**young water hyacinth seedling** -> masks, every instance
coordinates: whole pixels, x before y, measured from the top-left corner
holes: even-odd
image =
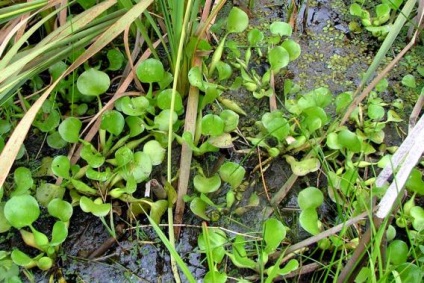
[[[297,201],[299,206],[301,210],[301,213],[299,217],[299,221],[302,228],[312,235],[316,235],[320,233],[322,229],[322,224],[319,220],[317,210],[318,207],[321,206],[324,200],[324,196],[320,190],[314,187],[309,187],[304,189],[299,193]]]
[[[37,220],[40,214],[39,206],[36,199],[29,195],[18,195],[10,198],[2,208],[3,212],[0,215],[0,220],[4,229],[3,221],[8,221],[9,227],[19,228],[23,240],[27,245],[35,248],[41,251],[39,255],[33,258],[30,257],[18,249],[14,249],[11,254],[11,260],[17,265],[27,268],[31,268],[37,266],[42,270],[47,270],[51,268],[56,257],[60,245],[66,240],[68,233],[69,222],[73,212],[71,204],[60,199],[54,199],[49,202],[47,209],[50,215],[57,219],[52,229],[51,236],[51,240],[43,233],[35,229],[32,224]],[[29,227],[30,232],[22,228]]]
[[[211,221],[215,221],[220,218],[220,214],[224,212],[225,207],[229,208],[233,205],[237,191],[237,189],[241,184],[244,178],[246,171],[241,165],[233,162],[226,161],[215,174],[209,177],[205,176],[201,168],[198,169],[199,173],[193,178],[193,184],[196,190],[201,195],[197,196],[187,197],[185,201],[190,201],[190,208],[193,213],[204,220]],[[230,185],[230,188],[226,194],[226,203],[216,204],[206,195],[218,191],[221,187],[223,181]]]
[[[277,260],[272,266],[267,267],[269,255],[275,252],[281,245],[282,241],[286,238],[287,228],[277,219],[272,218],[265,221],[263,227],[262,236],[263,240],[262,243],[257,244],[257,253],[251,254],[247,253],[247,247],[253,246],[247,242],[244,236],[238,235],[233,239],[231,252],[227,251],[227,255],[236,266],[240,268],[248,268],[256,272],[265,274],[267,279],[263,282],[272,282],[278,276],[283,276],[299,268],[299,262],[295,259],[290,260],[284,267],[280,267],[281,263],[282,257]]]
[[[391,27],[391,23],[385,24],[390,20],[392,12],[394,12],[398,10],[403,1],[404,0],[396,0],[392,1],[382,1],[383,3],[376,5],[374,9],[375,11],[375,16],[372,17],[369,12],[360,5],[361,3],[353,3],[350,7],[350,13],[352,16],[359,17],[365,29],[372,33],[373,36],[378,38],[379,40],[383,40],[389,32]],[[349,27],[352,31],[356,32],[360,31],[359,25],[355,22],[350,22]]]

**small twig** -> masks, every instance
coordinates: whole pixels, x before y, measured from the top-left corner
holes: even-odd
[[[258,146],[257,150],[258,154],[258,158],[260,171],[261,178],[264,190],[266,197],[269,202],[271,201],[270,196],[269,196],[267,187],[264,175],[264,171],[262,167],[262,163],[261,159],[260,150]]]

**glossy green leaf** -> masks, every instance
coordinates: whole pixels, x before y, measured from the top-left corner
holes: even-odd
[[[52,171],[56,176],[61,177],[66,179],[70,178],[69,173],[71,166],[69,159],[65,156],[56,156],[53,160],[51,166]]]
[[[288,51],[284,48],[280,46],[276,46],[269,51],[268,55],[268,59],[270,63],[271,67],[272,70],[276,73],[282,68],[286,67],[288,64],[290,60],[290,55]]]
[[[204,90],[203,80],[202,73],[199,67],[197,66],[191,68],[188,74],[188,78],[191,85],[196,87],[200,89],[200,90]]]
[[[147,179],[150,175],[152,171],[152,162],[148,154],[140,151],[134,152],[134,160],[120,169],[119,174],[126,180],[133,177],[137,183],[139,183]]]
[[[145,129],[144,123],[143,121],[140,117],[134,116],[129,116],[125,118],[125,121],[130,130],[130,134],[129,132],[130,137],[134,137],[140,135]]]
[[[50,244],[52,246],[57,246],[63,243],[66,239],[68,235],[68,231],[67,224],[64,222],[60,221],[56,221],[53,227],[52,232],[52,238]]]
[[[404,241],[400,240],[395,240],[391,242],[387,248],[387,257],[389,261],[393,264],[398,265],[406,262],[406,261],[408,257],[408,253],[409,249],[407,244]]]
[[[143,152],[149,155],[152,165],[158,165],[162,163],[165,157],[166,151],[166,149],[162,147],[160,143],[158,141],[154,140],[149,140],[143,147]]]
[[[206,212],[207,204],[202,200],[198,197],[195,197],[190,203],[190,209],[194,214],[203,219],[207,221],[210,221],[210,219],[206,214]]]
[[[34,182],[32,178],[32,174],[30,170],[28,168],[24,167],[18,167],[14,172],[14,176],[15,188],[11,195],[13,196],[16,195],[26,194],[29,189],[33,186]]]
[[[416,81],[414,76],[410,74],[406,75],[402,78],[402,83],[403,85],[408,87],[411,88],[416,88]]]
[[[134,160],[133,151],[129,148],[126,146],[124,146],[120,148],[115,152],[115,158],[117,165],[118,166],[120,167],[125,165]]]
[[[287,120],[285,119],[280,111],[274,111],[270,113],[265,113],[262,117],[262,122],[264,126],[271,135],[275,137],[278,141],[282,142],[288,135],[290,130],[290,127]]]
[[[110,85],[110,80],[109,76],[105,73],[101,71],[97,70],[93,68],[90,68],[82,73],[77,80],[77,87],[80,92],[85,95],[92,96],[98,96],[106,92]]]
[[[221,178],[223,181],[228,183],[231,185],[232,189],[236,189],[242,182],[245,175],[246,171],[241,165],[233,162],[226,161],[224,164],[222,164],[219,170],[219,174]]]
[[[167,210],[168,208],[168,201],[166,200],[158,200],[150,205],[150,211],[149,215],[153,221],[157,224],[160,224],[160,220],[161,218]]]
[[[124,114],[131,116],[142,116],[146,114],[149,109],[150,104],[148,99],[146,97],[142,96],[131,98],[127,96],[125,96],[118,100],[117,99],[116,106],[119,107],[122,111]]]
[[[74,117],[67,117],[59,126],[58,131],[63,140],[64,140],[70,143],[77,143],[79,139],[80,130],[82,126],[82,122],[78,119]]]
[[[376,104],[370,104],[369,106],[368,104],[367,114],[370,119],[376,120],[380,120],[384,117],[385,113],[385,112],[384,108],[380,105]]]
[[[54,132],[48,135],[47,138],[47,143],[49,146],[50,147],[56,149],[60,149],[64,147],[68,144],[61,136],[58,131],[54,131]]]
[[[318,189],[314,187],[308,187],[299,192],[297,201],[299,206],[302,210],[304,210],[308,208],[317,208],[323,204],[324,198],[323,193]]]
[[[203,135],[217,136],[221,135],[224,131],[225,124],[222,118],[214,114],[207,114],[202,118],[201,123],[201,131]]]
[[[232,73],[232,69],[230,65],[227,63],[220,61],[216,63],[216,68],[218,72],[218,81],[222,81],[227,79],[231,77]]]
[[[227,20],[227,32],[230,33],[240,33],[244,31],[247,28],[249,21],[248,15],[242,10],[241,9],[233,6],[228,15]]]
[[[258,29],[254,28],[248,32],[247,38],[250,46],[255,46],[259,44],[264,38],[264,36],[263,32]]]
[[[58,198],[54,198],[56,199],[51,200],[48,205],[47,207],[48,211],[51,216],[55,217],[64,222],[69,222],[70,219],[73,213],[73,209],[72,205],[68,202]]]
[[[263,231],[263,238],[265,242],[266,246],[264,251],[268,254],[275,252],[275,251],[280,245],[286,236],[286,227],[278,220],[274,218],[270,218],[265,221]]]
[[[415,264],[410,262],[406,262],[401,264],[396,267],[396,271],[399,275],[398,280],[399,278],[399,282],[417,283],[421,283],[424,275],[422,269],[423,268],[421,268]],[[421,258],[418,260],[421,261]]]
[[[155,115],[154,121],[155,127],[156,127],[161,131],[168,131],[170,119],[169,118],[171,114],[172,116],[172,124],[174,125],[178,120],[178,116],[176,112],[172,112],[168,109],[164,109],[166,110],[162,110],[156,117]]]
[[[112,207],[110,203],[105,203],[92,201],[92,200],[84,196],[82,196],[80,200],[80,206],[83,211],[88,213],[89,212],[98,217],[103,217],[109,214],[110,211]]]
[[[158,59],[150,58],[141,62],[137,68],[136,71],[137,76],[140,81],[145,83],[149,83],[158,82],[162,80],[164,76],[165,72],[163,65]]]
[[[103,113],[101,120],[100,128],[116,136],[117,136],[122,133],[123,130],[125,125],[125,120],[123,115],[119,112],[115,110],[108,110]]]
[[[161,91],[157,97],[157,106],[162,110],[171,108],[172,94],[172,89],[166,89],[162,91]],[[177,92],[175,94],[175,98],[174,111],[178,113],[182,112],[184,108],[181,95]]]
[[[83,182],[79,180],[73,179],[71,179],[71,182],[74,187],[79,193],[89,195],[97,195],[97,190],[94,189],[89,186]]]
[[[193,184],[197,191],[201,192],[202,193],[211,193],[216,191],[220,188],[221,184],[221,179],[218,174],[214,174],[213,176],[209,177],[210,178],[200,175],[196,175],[193,180]]]
[[[292,28],[290,25],[290,24],[283,22],[273,22],[270,26],[270,30],[272,34],[282,36],[291,36],[292,32]]]
[[[115,71],[119,70],[122,66],[124,61],[124,55],[118,50],[120,49],[111,49],[107,51],[107,56],[109,63],[109,65],[108,70]]]
[[[233,111],[228,109],[226,109],[221,112],[219,116],[223,119],[224,123],[224,132],[228,133],[235,130],[238,126],[239,120],[239,115]]]
[[[30,268],[36,265],[36,263],[33,259],[23,252],[18,249],[14,249],[11,254],[11,258],[14,263],[19,266],[25,267],[26,268]]]
[[[98,168],[104,164],[105,158],[102,154],[97,151],[91,143],[85,142],[81,150],[80,154],[81,158],[85,160],[92,168]]]
[[[210,250],[212,251],[212,258],[214,263],[221,263],[225,255],[225,249],[224,245],[228,242],[225,232],[218,228],[210,228],[206,230],[208,231],[206,236],[205,233],[201,233],[198,238],[198,243],[199,249],[203,251]]]
[[[287,39],[280,45],[289,53],[289,57],[290,61],[293,61],[299,57],[301,53],[301,48],[299,44],[293,40],[289,39]]]
[[[322,87],[315,89],[314,90],[303,95],[301,97],[298,101],[298,104],[302,110],[304,110],[310,107],[312,107],[316,106],[324,109],[324,108],[330,104],[332,100],[332,96],[331,92],[328,88]]]
[[[422,178],[422,174],[421,171],[416,168],[413,168],[409,176],[405,185],[408,190],[419,194],[420,195],[424,195],[424,182]]]
[[[339,114],[344,112],[347,107],[348,107],[352,100],[352,93],[350,92],[344,92],[338,95],[337,96],[335,100],[336,108],[336,113]]]
[[[308,208],[304,210],[303,209],[299,217],[299,221],[303,229],[307,231],[309,233],[313,235],[316,235],[320,233],[320,223],[318,219],[318,215],[316,210],[314,209],[316,208]]]
[[[410,209],[410,214],[413,219],[412,223],[412,227],[417,231],[424,231],[424,209],[421,207],[419,206],[415,206]]]
[[[38,219],[40,212],[39,206],[35,198],[29,195],[21,195],[19,196],[14,196],[9,199],[6,203],[4,209],[4,215],[8,222],[14,227],[18,229],[27,226],[31,225],[34,221]]]
[[[361,151],[361,142],[357,135],[349,130],[347,129],[342,129],[338,134],[338,143],[345,148],[355,153],[357,153]]]
[[[54,110],[53,110],[48,113],[47,117],[43,117],[42,119],[38,119],[33,122],[34,127],[35,126],[43,132],[47,133],[48,132],[52,131],[58,127],[60,123],[60,115],[58,111]]]

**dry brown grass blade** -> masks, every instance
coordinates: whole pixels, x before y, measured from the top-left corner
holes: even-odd
[[[4,148],[0,156],[0,164],[2,164],[2,170],[0,173],[0,187],[3,185],[17,155],[21,144],[23,143],[31,125],[42,105],[54,88],[60,81],[63,78],[85,62],[104,47],[124,30],[126,26],[132,23],[139,14],[138,11],[144,11],[154,0],[147,0],[137,4],[129,11],[109,28],[68,68],[66,72],[61,75],[43,94],[33,105],[19,123],[12,134]],[[102,9],[106,10],[117,2],[113,0],[102,2]],[[96,12],[103,12],[96,9]]]
[[[185,208],[185,204],[183,197],[187,194],[190,175],[192,156],[192,150],[183,142],[181,150],[180,165],[178,183],[177,197],[174,215],[174,222],[176,225],[174,229],[175,238],[178,240],[181,229],[181,226],[178,225],[182,223]],[[184,131],[190,132],[194,138],[195,133],[199,96],[199,88],[190,85],[186,109],[186,114],[185,118]],[[204,9],[202,13],[202,17],[197,31],[196,31],[199,38],[206,39],[206,34],[211,22],[226,1],[221,1],[211,12],[212,2],[211,0],[207,0],[204,6]],[[202,58],[196,54],[193,59],[191,66],[202,68]]]

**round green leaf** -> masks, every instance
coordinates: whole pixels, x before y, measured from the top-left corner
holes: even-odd
[[[275,251],[284,239],[286,236],[286,227],[278,220],[274,218],[270,218],[265,221],[263,231],[264,229],[263,236],[264,240],[266,244],[265,251],[265,252],[269,254]]]
[[[80,200],[80,205],[81,209],[85,212],[89,212],[96,216],[101,217],[108,215],[111,208],[111,204],[109,203],[98,203],[85,196],[82,196]]]
[[[58,111],[54,110],[51,110],[47,117],[48,118],[38,119],[33,123],[34,125],[35,126],[43,132],[49,132],[55,129],[56,129],[60,122],[60,115]]]
[[[172,94],[172,89],[168,89],[161,91],[157,97],[157,106],[162,110],[171,108]],[[174,108],[175,112],[180,113],[182,112],[183,108],[183,104],[181,96],[177,91],[175,94],[175,101]]]
[[[71,166],[69,159],[65,156],[56,156],[53,160],[51,166],[53,174],[54,174],[59,177],[61,177],[67,179],[69,178],[69,173]]]
[[[250,46],[255,46],[259,43],[264,39],[264,33],[259,30],[255,28],[248,32],[248,41]]]
[[[56,199],[51,200],[48,205],[48,211],[51,216],[55,217],[64,222],[68,222],[70,219],[73,213],[73,209],[72,205],[68,202],[58,198],[54,198]]]
[[[233,131],[237,128],[239,121],[239,115],[233,111],[228,109],[225,110],[224,110],[220,113],[220,117],[224,120],[224,132],[228,133],[229,132]]]
[[[11,254],[11,258],[14,264],[27,268],[29,268],[35,266],[35,261],[26,254],[18,249],[14,249]]]
[[[157,82],[161,81],[164,76],[165,72],[163,65],[159,60],[153,58],[149,58],[141,62],[137,68],[136,73],[139,80],[144,83],[150,83]]]
[[[82,73],[77,80],[77,87],[80,92],[85,95],[92,96],[98,96],[101,94],[105,93],[108,89],[110,85],[110,80],[109,76],[105,73],[101,71],[97,70],[93,68],[90,68]]]
[[[125,165],[134,160],[134,158],[132,150],[126,146],[124,146],[120,148],[115,152],[115,158],[118,166],[120,167]]]
[[[286,39],[281,45],[289,54],[289,58],[291,62],[292,61],[296,59],[300,56],[301,52],[301,48],[299,44],[296,42],[290,39]]]
[[[196,66],[191,68],[188,74],[188,78],[191,85],[196,87],[202,90],[204,89],[202,72],[198,66]]]
[[[34,183],[32,177],[31,171],[28,168],[24,167],[18,167],[14,172],[14,177],[15,185],[16,183],[15,189],[12,193],[12,195],[17,195],[24,194],[32,187]]]
[[[116,103],[116,107],[120,109],[120,111],[121,111],[127,115],[132,116],[141,116],[145,114],[148,110],[149,106],[150,106],[149,101],[146,97],[142,96],[131,98],[127,96],[120,98]]]
[[[357,153],[361,151],[361,142],[357,135],[347,129],[343,129],[345,130],[341,130],[338,134],[338,143],[342,146],[355,153]]]
[[[37,261],[37,267],[41,270],[46,271],[50,269],[53,265],[53,260],[50,258],[46,256],[42,257]]]
[[[68,143],[63,139],[62,138],[59,132],[55,131],[54,132],[47,136],[47,144],[52,148],[56,149],[60,149],[66,146]]]
[[[4,208],[4,213],[5,217],[10,224],[14,227],[18,229],[27,226],[31,225],[39,216],[40,212],[39,206],[35,198],[29,195],[22,195],[18,196],[14,196],[7,201]]]
[[[154,122],[155,126],[161,131],[167,131],[168,129],[170,120],[169,117],[171,115],[171,111],[168,109],[164,109],[166,110],[162,110],[156,117],[155,115]],[[174,124],[177,122],[178,118],[178,116],[176,112],[172,112],[172,124]]]
[[[194,214],[203,219],[207,221],[210,221],[210,219],[206,214],[206,212],[207,204],[202,200],[198,197],[195,197],[190,203],[190,209]]]
[[[115,71],[119,70],[122,66],[124,59],[124,55],[117,49],[110,49],[107,53],[107,57],[109,62],[109,66],[108,69],[114,71]]]
[[[320,233],[320,223],[318,219],[318,215],[316,210],[314,209],[316,208],[308,208],[304,210],[303,209],[299,217],[299,221],[302,228],[308,232],[313,235],[316,235]]]
[[[130,178],[134,178],[134,180],[138,183],[142,182],[150,176],[152,169],[152,162],[149,155],[143,152],[139,151],[134,153],[134,160],[128,164],[121,168],[120,173],[122,177],[126,180]]]
[[[134,137],[137,136],[143,132],[145,128],[143,120],[139,117],[135,116],[129,116],[125,118],[125,121],[130,130],[130,134],[129,132],[130,137]]]
[[[149,140],[143,147],[143,152],[149,155],[150,159],[151,159],[152,165],[157,165],[161,164],[165,157],[166,151],[157,140]]]
[[[387,256],[391,263],[396,265],[400,264],[405,263],[408,257],[408,253],[409,249],[407,244],[404,241],[400,240],[394,240],[394,241],[390,243],[387,249]]]
[[[227,161],[222,165],[221,166],[219,170],[219,174],[221,178],[223,181],[228,183],[231,185],[232,189],[236,189],[242,182],[246,171],[242,166],[236,163]]]
[[[282,36],[291,36],[292,32],[292,28],[290,25],[290,24],[283,22],[273,22],[270,26],[270,30],[272,34]]]
[[[81,150],[80,154],[81,158],[85,160],[92,168],[99,168],[104,163],[105,159],[105,157],[95,149],[93,145],[89,143],[85,143]]]
[[[274,111],[270,113],[265,113],[262,117],[262,122],[265,128],[267,129],[268,133],[275,137],[278,141],[282,141],[288,136],[290,129],[290,127],[288,121],[284,118],[283,117],[281,112],[277,111]]]
[[[290,55],[288,51],[284,48],[280,46],[276,46],[269,51],[268,55],[268,59],[271,65],[271,69],[275,72],[277,72],[282,68],[286,67],[288,64],[290,60]]]
[[[411,88],[416,88],[416,84],[415,77],[413,75],[409,74],[405,76],[402,79],[402,83],[403,85],[408,87]]]
[[[104,112],[102,116],[100,128],[107,131],[112,134],[116,136],[120,134],[123,131],[125,123],[125,119],[121,113],[115,110],[108,110]]]
[[[297,202],[298,200],[299,207],[303,210],[309,208],[317,208],[323,204],[324,198],[323,193],[318,189],[314,187],[309,187],[305,189],[304,189],[300,192],[299,193]]]
[[[337,96],[335,100],[336,108],[336,113],[340,114],[341,113],[348,107],[352,100],[352,93],[350,92],[344,92],[338,95]]]
[[[231,77],[232,73],[232,69],[230,65],[224,62],[220,61],[216,63],[216,68],[218,72],[218,81],[226,80],[227,79]]]
[[[242,32],[247,28],[249,21],[248,15],[242,10],[240,8],[234,7],[230,10],[230,12],[227,19],[227,32],[230,33],[238,33]]]
[[[196,175],[193,180],[193,184],[197,191],[201,192],[202,193],[209,193],[217,191],[221,185],[221,179],[218,174],[216,174],[209,178],[200,175]]]
[[[217,136],[221,135],[224,131],[225,124],[222,118],[216,115],[212,114],[206,114],[202,119],[201,124],[202,134],[204,135]]]
[[[79,139],[80,130],[82,126],[82,122],[78,119],[74,117],[67,117],[59,126],[58,131],[63,140],[64,140],[70,143],[77,143]]]
[[[371,104],[368,106],[367,113],[367,114],[370,119],[377,120],[381,120],[384,116],[385,112],[384,108],[380,105],[376,104]]]
[[[52,232],[52,238],[50,244],[52,246],[57,246],[63,243],[66,239],[68,235],[68,230],[67,225],[65,222],[61,221],[56,221],[53,227]]]

